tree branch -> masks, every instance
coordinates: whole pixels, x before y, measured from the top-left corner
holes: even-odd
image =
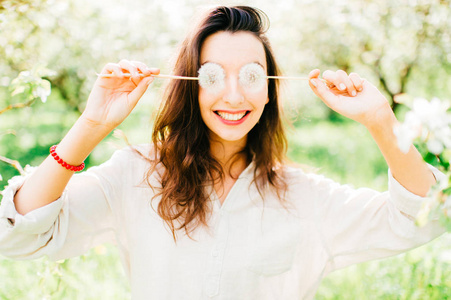
[[[15,104],[11,104],[1,110],[0,109],[0,114],[1,114],[9,110],[19,108],[27,107],[31,106],[36,99],[35,99],[28,101],[29,102]]]
[[[11,165],[17,169],[21,175],[25,175],[25,171],[24,170],[18,161],[14,160],[12,160],[8,158],[1,156],[0,157],[0,161],[3,161]]]

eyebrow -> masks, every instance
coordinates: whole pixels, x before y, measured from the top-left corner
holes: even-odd
[[[264,69],[266,68],[259,62],[257,61],[252,62],[255,63],[259,65]]]
[[[264,69],[266,68],[258,61],[253,61],[248,63],[247,63],[242,66],[241,67],[241,68],[249,64],[255,63],[259,65]],[[207,63],[214,63],[220,65],[222,68],[223,66],[223,65],[219,63],[207,60],[208,61],[206,61],[200,65],[202,66]]]

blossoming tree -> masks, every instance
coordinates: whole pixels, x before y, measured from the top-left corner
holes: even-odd
[[[398,146],[403,152],[407,152],[413,141],[421,153],[425,161],[440,169],[446,176],[445,180],[440,180],[430,191],[430,200],[426,201],[417,217],[417,221],[420,226],[425,224],[429,220],[433,218],[439,218],[446,227],[448,231],[451,231],[451,207],[445,206],[445,201],[451,199],[451,171],[450,167],[451,151],[451,102],[448,100],[441,100],[435,97],[429,101],[422,98],[415,98],[413,99],[406,95],[400,95],[394,99],[399,103],[403,103],[410,109],[405,115],[404,122],[397,126],[394,130],[398,140]]]

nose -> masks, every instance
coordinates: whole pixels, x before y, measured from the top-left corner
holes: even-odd
[[[225,78],[225,91],[223,95],[223,100],[227,103],[229,103],[232,107],[236,107],[240,105],[244,102],[244,96],[238,81],[238,76],[229,76]]]

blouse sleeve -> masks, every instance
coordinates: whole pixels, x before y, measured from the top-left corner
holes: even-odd
[[[124,168],[124,150],[116,152],[110,160],[99,166],[91,168],[86,172],[74,175],[69,182],[61,197],[55,201],[43,207],[34,210],[24,215],[19,214],[16,210],[13,200],[15,194],[25,181],[27,177],[15,177],[9,181],[9,186],[3,191],[3,197],[0,207],[0,254],[15,259],[32,259],[46,255],[53,260],[57,260],[76,256],[84,253],[91,248],[101,243],[108,242],[114,243],[115,219],[113,212],[121,196],[125,169]]]
[[[389,191],[381,193],[367,188],[354,189],[349,186],[344,186],[324,178],[317,178],[314,183],[317,187],[316,216],[322,221],[316,222],[328,257],[328,262],[326,268],[326,273],[349,265],[366,261],[395,255],[421,245],[444,233],[444,229],[435,221],[429,222],[425,227],[420,227],[415,224],[415,218],[427,198],[416,195],[407,190],[393,178],[389,170]],[[437,180],[441,180],[445,175],[434,168],[430,167]]]

